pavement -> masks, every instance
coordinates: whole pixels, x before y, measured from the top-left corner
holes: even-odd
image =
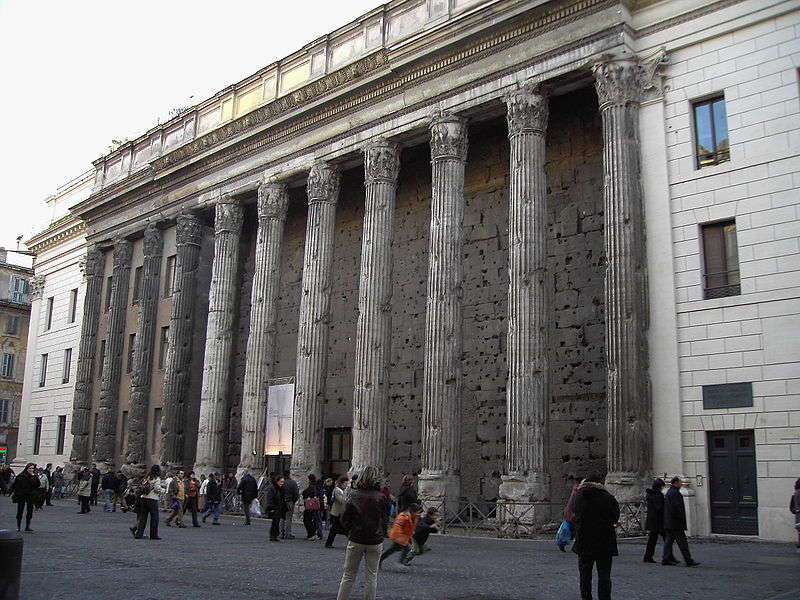
[[[89,599],[138,600],[213,598],[222,600],[287,599],[335,599],[347,540],[338,535],[333,550],[324,549],[322,543],[305,541],[301,524],[294,524],[298,539],[276,543],[268,541],[267,521],[259,520],[245,528],[241,517],[222,517],[220,526],[181,529],[164,527],[163,518],[159,531],[162,541],[134,540],[127,529],[133,521],[130,514],[103,512],[100,505],[87,515],[77,515],[77,503],[65,500],[34,514],[33,533],[25,534],[21,600],[85,600]],[[447,534],[430,537],[431,553],[416,557],[408,572],[402,572],[393,554],[379,575],[378,598],[384,600],[406,599],[423,600],[579,600],[576,555],[559,551],[552,541],[469,538]],[[620,542],[620,556],[613,561],[613,599],[635,600],[657,598],[719,600],[800,600],[800,556],[791,544],[738,541],[734,542],[690,541],[694,557],[703,564],[698,568],[670,567],[642,563],[643,539]],[[15,528],[15,507],[7,497],[0,497],[0,528]],[[362,599],[360,576],[352,597]]]

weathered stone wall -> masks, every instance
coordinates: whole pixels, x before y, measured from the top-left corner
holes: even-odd
[[[606,386],[604,314],[604,277],[602,131],[595,93],[590,87],[551,100],[547,145],[548,211],[548,268],[553,281],[553,288],[550,369],[550,466],[553,499],[563,498],[575,481],[591,473],[605,474],[606,430],[605,390]]]

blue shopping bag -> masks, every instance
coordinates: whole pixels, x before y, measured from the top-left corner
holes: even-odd
[[[572,529],[570,523],[564,519],[561,524],[558,530],[555,541],[558,546],[566,546],[572,541],[573,537]]]

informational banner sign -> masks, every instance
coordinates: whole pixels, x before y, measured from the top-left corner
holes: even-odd
[[[266,425],[265,450],[265,455],[276,455],[280,453],[291,456],[292,450],[292,439],[294,392],[294,383],[285,383],[287,384],[271,385],[268,389],[268,397]]]

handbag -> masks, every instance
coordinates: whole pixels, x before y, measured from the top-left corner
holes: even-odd
[[[262,515],[259,499],[255,498],[251,503],[248,509],[251,515],[258,517],[261,517]]]
[[[321,507],[320,502],[318,497],[315,496],[304,499],[304,509],[306,510],[313,511],[320,510]]]
[[[572,529],[569,521],[563,520],[558,530],[555,541],[558,546],[566,546],[571,542],[573,537],[572,533]]]

